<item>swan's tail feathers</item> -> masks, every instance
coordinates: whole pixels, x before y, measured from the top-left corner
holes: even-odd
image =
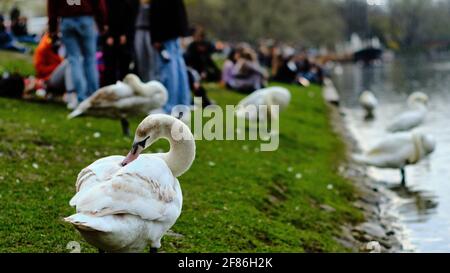
[[[100,217],[95,217],[80,213],[78,213],[71,216],[64,218],[65,221],[75,226],[78,230],[89,231],[109,232],[112,230],[111,229],[105,221]]]
[[[76,109],[71,113],[68,115],[68,119],[73,119],[80,116],[84,113],[81,109],[78,108]]]
[[[90,99],[88,99],[79,104],[78,106],[73,112],[68,115],[68,119],[72,119],[78,117],[87,112],[89,108],[90,108],[92,104]]]

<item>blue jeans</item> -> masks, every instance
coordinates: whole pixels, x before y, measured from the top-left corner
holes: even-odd
[[[68,17],[62,18],[61,23],[62,41],[66,49],[67,55],[72,75],[72,79],[76,93],[77,91],[78,100],[81,102],[94,93],[99,87],[99,74],[96,65],[96,44],[97,36],[95,30],[95,20],[90,16],[82,16],[78,17]]]
[[[17,42],[11,34],[7,32],[1,32],[0,35],[0,49],[6,50],[20,52],[20,53],[24,53],[28,50],[26,48],[17,43]]]
[[[160,79],[162,83],[167,89],[169,93],[169,99],[164,109],[167,113],[171,113],[173,108],[178,105],[191,105],[191,95],[189,85],[186,65],[182,55],[182,51],[180,43],[178,39],[175,39],[164,42],[164,46],[171,56],[169,63],[164,61],[160,55],[158,59]]]

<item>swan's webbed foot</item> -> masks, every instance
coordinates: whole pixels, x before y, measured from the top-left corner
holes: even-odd
[[[121,118],[121,121],[122,131],[124,135],[124,136],[129,137],[131,136],[130,132],[129,121],[125,118]]]
[[[158,249],[156,248],[150,248],[150,254],[157,254],[158,253]]]

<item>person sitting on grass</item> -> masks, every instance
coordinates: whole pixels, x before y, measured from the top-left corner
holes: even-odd
[[[20,45],[17,41],[7,30],[6,26],[5,25],[4,18],[0,13],[0,50],[5,50],[23,53],[27,53],[27,48],[24,47]]]
[[[39,38],[34,34],[30,34],[28,31],[28,18],[24,16],[21,16],[21,12],[19,8],[15,7],[10,11],[11,31],[12,35],[20,42],[23,43],[38,44],[39,40]]]
[[[226,62],[224,65],[224,69],[223,73],[224,77],[223,82],[229,89],[245,93],[250,93],[256,90],[263,88],[268,77],[267,72],[260,66],[255,52],[248,46],[240,46],[235,52],[231,62]]]
[[[42,89],[46,90],[47,96],[59,97],[67,93],[74,93],[74,86],[72,80],[70,68],[68,61],[63,59],[58,53],[60,44],[52,41],[52,39],[48,33],[45,33],[35,51],[33,59],[34,66],[36,73],[36,83],[33,89],[37,90]]]
[[[189,45],[186,52],[184,56],[187,65],[196,70],[200,75],[203,80],[212,81],[219,81],[221,72],[214,62],[212,56],[216,51],[215,45],[207,40],[205,31],[203,27],[197,26],[194,32],[193,38],[193,42]]]

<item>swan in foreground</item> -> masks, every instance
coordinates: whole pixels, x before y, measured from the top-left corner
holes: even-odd
[[[425,120],[427,113],[427,106],[429,101],[429,97],[425,94],[421,92],[414,92],[408,99],[408,103],[410,110],[401,114],[397,117],[394,120],[388,127],[387,130],[392,133],[399,132],[403,132],[411,130],[421,125]]]
[[[377,144],[363,155],[355,155],[354,157],[356,161],[366,165],[381,168],[400,169],[402,177],[402,185],[406,185],[405,168],[408,165],[414,165],[435,151],[436,143],[433,137],[429,135],[416,132],[408,132],[406,133],[399,133],[388,136]]]
[[[236,116],[239,118],[244,118],[249,120],[254,121],[278,118],[275,113],[271,112],[271,106],[279,106],[280,111],[284,110],[289,104],[291,100],[291,95],[290,91],[285,88],[281,87],[268,87],[254,92],[247,97],[242,100],[238,105],[236,111]],[[262,106],[267,106],[267,108],[258,109]],[[267,110],[263,114],[262,110]]]
[[[374,118],[374,111],[378,105],[378,101],[374,94],[372,92],[368,91],[364,91],[361,95],[359,99],[359,102],[366,112],[365,118],[366,120],[370,120]]]
[[[70,119],[77,117],[83,114],[88,114],[112,117],[122,119],[122,124],[125,134],[129,135],[128,123],[125,118],[130,115],[147,114],[151,111],[162,107],[167,103],[168,97],[168,91],[160,82],[152,81],[144,84],[135,74],[129,74],[124,78],[123,82],[119,81],[116,84],[104,87],[95,92],[94,94],[82,102],[68,117]]]
[[[161,239],[164,235],[175,223],[181,213],[182,205],[182,194],[179,182],[177,178],[189,170],[194,160],[196,149],[194,138],[189,128],[185,124],[174,117],[162,114],[148,116],[137,129],[133,146],[127,157],[119,156],[113,156],[101,159],[81,171],[76,182],[77,194],[70,200],[70,205],[76,208],[76,214],[64,219],[73,225],[89,243],[96,247],[102,252],[141,252],[150,244],[152,253],[161,247]],[[158,140],[163,138],[170,142],[170,152],[161,154],[140,154],[148,147]]]

